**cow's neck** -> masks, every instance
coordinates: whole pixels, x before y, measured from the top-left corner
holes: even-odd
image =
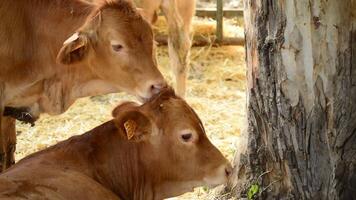
[[[72,66],[63,66],[60,73],[58,73],[48,79],[43,80],[42,83],[43,87],[40,87],[42,96],[40,100],[41,113],[43,112],[51,114],[60,114],[67,110],[72,104],[77,99],[83,97],[101,95],[120,91],[115,87],[115,86],[95,75],[90,69],[86,63],[82,63]]]
[[[114,158],[112,164],[109,170],[111,171],[113,183],[110,187],[122,200],[156,200],[155,196],[154,187],[153,181],[151,175],[153,174],[148,174],[143,163],[141,162],[139,154],[143,153],[136,145],[126,144],[118,145],[118,151],[114,151],[122,158],[121,162],[117,162]],[[125,151],[122,150],[125,149]]]
[[[96,146],[92,149],[99,147],[98,151],[91,155],[91,158],[87,160],[92,167],[92,170],[91,176],[96,180],[119,196],[123,200],[155,200],[154,185],[152,182],[151,174],[148,174],[145,165],[141,160],[141,157],[143,146],[133,142],[127,141],[118,131],[113,122],[108,122],[99,127],[97,132],[95,128],[91,133],[92,134],[91,141],[92,139],[91,146]],[[94,158],[95,162],[91,162]]]

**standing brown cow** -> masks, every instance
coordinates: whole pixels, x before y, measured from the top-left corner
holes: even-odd
[[[15,0],[11,1],[0,1],[0,107],[0,160],[2,164],[2,168],[6,168],[14,162],[13,153],[16,140],[14,119],[1,119],[3,111],[5,106],[18,107],[29,107],[32,114],[36,115],[40,113],[59,114],[64,112],[77,98],[120,91],[125,91],[136,95],[142,99],[147,99],[159,91],[166,83],[157,68],[153,50],[153,37],[151,27],[137,12],[131,4],[123,0],[106,1],[99,5],[89,3],[79,0]]]
[[[124,103],[112,112],[115,119],[101,125],[82,135],[73,137],[56,145],[25,158],[0,175],[0,199],[34,199],[97,200],[101,199],[124,200],[160,200],[190,191],[195,187],[204,185],[215,186],[226,182],[231,171],[231,166],[218,149],[212,145],[205,133],[202,123],[196,114],[188,104],[180,98],[175,96],[173,90],[166,89],[141,107],[132,102]]]
[[[184,98],[186,90],[186,81],[189,69],[189,59],[191,43],[192,43],[191,28],[192,19],[194,15],[195,11],[195,0],[133,0],[140,9],[141,7],[141,13],[146,19],[152,23],[156,22],[157,16],[157,12],[160,8],[165,16],[168,26],[168,43],[170,63],[175,76],[176,89],[178,94],[179,95]]]

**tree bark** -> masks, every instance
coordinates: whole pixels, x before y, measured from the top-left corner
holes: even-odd
[[[259,186],[258,199],[356,199],[356,0],[281,0],[277,1],[269,0],[245,0],[245,18],[247,77],[248,82],[247,91],[247,118],[248,122],[246,150],[241,150],[236,154],[234,178],[232,185],[236,196],[241,197],[245,196],[253,183]]]

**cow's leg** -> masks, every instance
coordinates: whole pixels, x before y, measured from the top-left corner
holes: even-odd
[[[14,155],[16,143],[16,142],[15,119],[3,116],[4,110],[4,100],[3,102],[5,95],[4,93],[5,89],[5,84],[2,82],[0,82],[0,172],[2,172],[3,171],[14,163]]]
[[[157,20],[157,14],[156,12],[159,8],[162,0],[134,0],[135,4],[139,9],[140,14],[145,18],[148,22],[153,23]]]
[[[4,103],[3,101],[5,94],[4,95],[5,90],[5,86],[3,82],[0,82],[0,172],[2,172],[5,168],[6,170],[6,156],[5,139],[5,133],[1,130],[3,130],[3,124],[2,122],[4,110]]]
[[[15,157],[14,157],[16,146],[16,130],[15,125],[16,121],[14,118],[8,117],[4,117],[4,115],[1,119],[1,127],[2,145],[3,157],[2,166],[2,170],[4,170],[8,168],[15,163]]]
[[[191,24],[195,9],[195,0],[163,0],[161,8],[166,18],[168,25],[168,41],[169,55],[172,69],[175,75],[176,81],[176,88],[177,92],[181,97],[185,97],[187,74],[189,70],[189,59],[191,43]]]
[[[6,159],[7,161],[6,156],[5,140],[5,136],[3,131],[2,130],[3,128],[2,123],[3,125],[2,121],[3,119],[2,114],[2,110],[4,109],[0,108],[0,172],[1,172],[6,169]]]
[[[2,172],[5,168],[6,164],[6,160],[5,139],[4,133],[2,130],[2,121],[4,110],[4,104],[3,100],[5,95],[4,93],[5,91],[5,86],[3,82],[0,82],[0,172]]]

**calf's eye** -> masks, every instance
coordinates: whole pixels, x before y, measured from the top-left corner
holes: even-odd
[[[112,45],[112,49],[117,52],[118,52],[123,49],[123,46],[119,44],[115,44],[117,45]]]
[[[191,137],[192,139],[192,134],[190,133],[185,134],[181,135],[181,138],[184,139],[182,140],[186,142],[190,141]]]

